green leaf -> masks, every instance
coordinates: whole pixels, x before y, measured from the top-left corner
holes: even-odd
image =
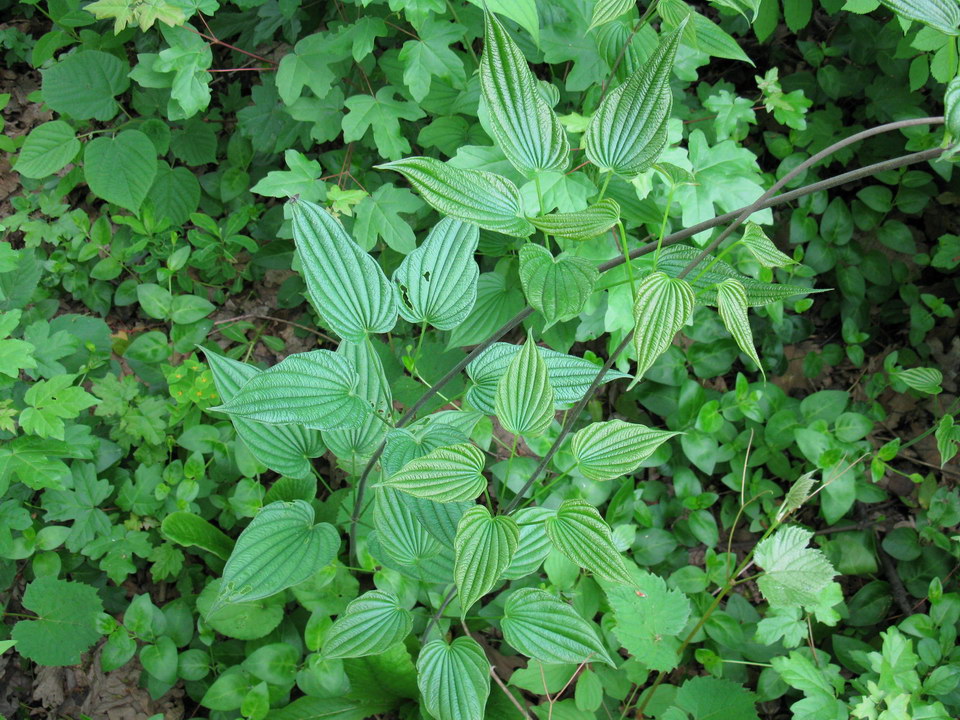
[[[219,529],[206,520],[192,513],[184,511],[176,511],[166,516],[161,525],[161,533],[174,542],[185,547],[195,546],[212,553],[223,560],[227,560],[234,547],[234,541]]]
[[[482,720],[487,699],[490,689],[490,665],[480,645],[470,637],[461,636],[449,644],[442,640],[435,640],[426,644],[421,650],[417,661],[418,683],[426,711],[438,720]]]
[[[925,24],[948,35],[955,36],[960,35],[960,7],[952,0],[880,0],[881,3],[902,17]]]
[[[28,135],[19,153],[14,169],[23,176],[38,179],[46,177],[62,169],[75,158],[81,146],[72,127],[61,119],[36,126]]]
[[[632,472],[664,442],[681,433],[648,428],[644,425],[617,420],[595,422],[578,431],[571,439],[570,449],[577,462],[577,468],[587,478],[598,481],[614,479]]]
[[[647,276],[638,284],[633,310],[635,325],[634,345],[637,361],[635,383],[670,346],[676,334],[691,318],[696,300],[694,290],[686,280],[671,277],[660,270]]]
[[[391,86],[386,86],[379,89],[375,96],[367,94],[355,95],[346,99],[345,105],[350,111],[342,118],[343,140],[347,143],[361,139],[372,126],[374,143],[381,156],[391,160],[398,160],[411,149],[409,143],[401,132],[399,120],[413,121],[424,117],[424,113],[416,103],[393,98],[398,89]]]
[[[322,430],[354,428],[362,423],[370,407],[357,393],[360,379],[353,364],[342,355],[326,350],[318,350],[289,356],[278,364],[252,377],[226,402],[210,409],[259,422],[276,425],[295,423]]]
[[[941,467],[951,460],[957,453],[960,448],[960,427],[955,426],[955,421],[953,416],[949,414],[944,414],[937,426],[935,433],[938,451],[941,456]]]
[[[587,240],[605,234],[617,223],[620,217],[620,205],[611,198],[606,198],[580,212],[566,213],[554,213],[537,217],[527,218],[535,227],[550,235],[577,240]]]
[[[956,142],[960,135],[960,76],[952,79],[947,85],[944,96],[946,137],[944,139],[944,144]]]
[[[87,143],[84,153],[84,177],[91,191],[103,199],[137,214],[152,185],[157,169],[157,155],[155,147],[146,134],[136,130],[123,130],[112,138],[98,137]]]
[[[505,641],[518,651],[530,658],[553,664],[568,663],[603,662],[615,666],[592,625],[585,620],[569,605],[544,590],[532,588],[524,588],[512,592],[505,603],[501,625]]]
[[[613,582],[633,584],[621,555],[614,545],[611,528],[601,517],[597,509],[583,499],[572,498],[563,501],[554,516],[545,519],[545,530],[553,545],[562,553],[579,566],[585,568],[596,576]]]
[[[895,373],[894,377],[905,384],[911,389],[928,394],[939,394],[942,390],[943,374],[936,368],[917,367],[903,370]]]
[[[510,343],[495,343],[467,366],[467,373],[473,382],[467,393],[467,399],[473,407],[486,414],[496,414],[495,401],[498,385],[521,346]],[[556,408],[561,409],[569,407],[581,399],[600,370],[598,365],[585,359],[565,354],[543,347],[537,347],[546,364],[549,383],[553,389]],[[630,376],[612,369],[603,378],[604,383]]]
[[[317,202],[323,200],[326,196],[325,184],[319,179],[325,172],[318,161],[308,159],[304,154],[292,149],[287,149],[284,153],[284,163],[289,169],[285,171],[277,170],[270,171],[251,188],[250,192],[269,197],[284,198],[298,197],[302,201]]]
[[[374,511],[374,527],[380,547],[388,556],[401,565],[408,567],[422,568],[425,563],[437,557],[444,548],[418,521],[406,502],[406,494],[389,487],[381,486],[377,488],[377,496]]]
[[[536,0],[468,0],[474,5],[482,9],[497,13],[512,20],[530,33],[535,43],[539,43],[539,21]]]
[[[522,52],[493,13],[485,12],[484,48],[480,64],[480,80],[481,92],[488,111],[490,128],[497,144],[511,163],[524,174],[529,175],[541,170],[565,170],[569,161],[569,146],[564,128],[539,91],[539,82],[532,73]]]
[[[486,481],[482,474],[485,462],[483,451],[469,443],[462,443],[439,448],[409,462],[382,484],[409,494],[438,502],[473,501],[484,489]]]
[[[529,576],[536,572],[551,550],[550,540],[546,534],[543,521],[553,515],[553,511],[540,507],[526,507],[516,511],[513,515],[520,529],[520,538],[518,548],[508,569],[504,572],[503,577],[507,579],[515,579]]]
[[[399,313],[410,323],[427,323],[440,330],[450,330],[461,324],[470,313],[476,301],[479,269],[474,257],[479,239],[478,227],[450,218],[444,218],[432,228],[422,245],[407,256],[393,274],[392,279],[400,293]]]
[[[780,521],[790,513],[800,508],[809,497],[810,491],[815,483],[815,477],[818,471],[811,471],[800,476],[791,486],[785,496],[780,508],[777,513],[777,520]]]
[[[395,251],[405,255],[413,251],[416,246],[416,239],[413,231],[408,222],[401,217],[401,213],[408,214],[413,213],[423,207],[423,203],[406,188],[397,188],[388,183],[381,186],[370,195],[364,198],[355,208],[356,221],[354,225],[354,233],[361,247],[368,250],[374,246],[379,238]]]
[[[206,299],[195,295],[178,295],[173,298],[171,306],[170,317],[171,321],[177,324],[190,324],[198,321],[207,316],[216,309],[215,305]]]
[[[454,546],[455,553],[454,574],[461,605],[461,617],[465,616],[472,605],[495,587],[502,574],[509,566],[519,544],[520,531],[514,518],[504,515],[493,516],[485,506],[475,505],[464,513],[458,525]]]
[[[465,29],[461,25],[434,18],[430,18],[417,28],[419,39],[405,42],[399,53],[398,59],[404,68],[403,79],[415,101],[419,103],[429,94],[433,76],[445,80],[454,87],[463,88],[466,79],[462,58],[450,48],[462,39]]]
[[[152,205],[157,217],[165,218],[171,226],[180,226],[186,224],[190,217],[198,208],[202,189],[195,173],[184,167],[172,168],[162,160],[158,162],[157,172],[147,198]]]
[[[129,65],[114,55],[97,50],[82,50],[65,56],[42,73],[42,93],[44,102],[57,112],[67,115],[77,120],[95,119],[104,122],[111,120],[120,108],[114,98],[127,90],[129,83],[127,76]]]
[[[341,225],[327,210],[313,203],[301,200],[292,202],[293,230],[310,299],[326,324],[344,339],[362,343],[369,333],[390,332],[398,317],[396,291],[385,276],[376,261],[361,249],[347,234]]]
[[[718,25],[703,15],[692,11],[689,5],[681,0],[665,0],[658,8],[663,18],[670,24],[675,26],[690,20],[683,35],[688,44],[711,56],[736,60],[754,64],[735,40]]]
[[[514,278],[500,272],[488,272],[480,274],[477,284],[477,297],[472,310],[467,316],[450,334],[447,347],[452,348],[477,344],[482,342],[524,308],[525,304],[522,289]]]
[[[587,31],[612,21],[624,14],[635,6],[634,0],[596,0],[590,24]]]
[[[674,701],[675,705],[685,711],[692,720],[717,720],[721,717],[737,718],[739,720],[759,720],[755,705],[758,697],[739,684],[728,680],[705,676],[687,679],[677,692]]]
[[[38,577],[28,585],[21,601],[22,606],[38,616],[35,620],[20,620],[13,628],[11,636],[16,643],[17,653],[42,666],[66,666],[79,664],[83,653],[99,639],[101,634],[97,629],[97,621],[104,608],[95,588],[82,583],[69,582],[51,577]]]
[[[498,384],[495,399],[495,410],[498,420],[504,429],[515,435],[539,436],[550,427],[554,419],[554,392],[549,382],[546,364],[533,339],[532,332],[529,330],[526,342],[519,352],[515,354]]]
[[[487,229],[516,237],[526,237],[533,233],[534,228],[525,217],[519,191],[515,185],[507,179],[486,171],[461,169],[428,157],[411,157],[374,167],[393,170],[407,178],[428,204],[441,213]]]
[[[591,260],[562,253],[555,258],[542,246],[527,243],[520,249],[520,279],[529,304],[543,315],[546,321],[544,332],[556,323],[578,316],[592,293],[599,276],[597,269]]]
[[[651,167],[667,143],[667,124],[672,106],[672,96],[669,82],[674,59],[684,23],[678,29],[664,35],[659,45],[647,62],[622,84],[607,95],[596,111],[584,135],[583,142],[587,158],[602,171],[610,171],[627,176],[634,176]]]
[[[760,264],[767,268],[783,267],[796,264],[796,261],[779,250],[756,223],[747,222],[741,241]]]
[[[755,563],[765,571],[757,583],[765,599],[774,607],[802,606],[811,608],[817,605],[821,593],[827,589],[836,573],[830,562],[820,550],[806,547],[814,532],[795,526],[786,526],[758,544],[755,553]]]
[[[327,631],[324,637],[322,654],[326,658],[346,658],[380,654],[394,644],[403,640],[412,630],[412,614],[400,605],[400,601],[394,594],[378,590],[372,590],[351,601]]]
[[[742,351],[756,364],[765,379],[765,372],[755,348],[747,310],[747,296],[743,285],[735,279],[730,278],[720,283],[717,287],[717,305],[720,316],[725,326],[735,340]]]
[[[257,459],[275,472],[293,478],[304,478],[312,476],[310,459],[322,455],[325,449],[319,432],[295,425],[273,425],[256,422],[233,414],[230,418],[239,436]],[[222,402],[230,402],[245,383],[262,372],[253,366],[212,352],[205,352],[207,362],[211,369],[216,387]]]
[[[335,528],[328,523],[314,524],[314,511],[312,505],[302,500],[290,502],[275,502],[264,507],[238,537],[236,544],[224,568],[222,582],[215,607],[227,603],[248,602],[268,597],[305,580],[335,559],[340,543],[340,538]]]

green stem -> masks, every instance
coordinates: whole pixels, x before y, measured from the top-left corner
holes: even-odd
[[[460,21],[453,3],[451,0],[447,0],[446,3],[454,22],[459,25],[464,25]],[[474,62],[474,63],[479,65],[479,60],[472,46],[468,41],[464,40],[463,44]]]
[[[606,175],[598,197],[595,202],[596,203],[600,202],[604,197],[609,183],[613,173],[612,171],[608,171]]]
[[[627,242],[627,235],[622,220],[618,220],[618,226],[621,245],[629,279],[633,299],[636,300],[637,291],[634,270],[629,255],[629,250]]]
[[[668,197],[661,224],[660,230],[658,235],[656,248],[653,260],[653,266],[654,272],[657,268],[667,225],[675,191],[677,186],[672,183]]]
[[[730,250],[742,242],[743,241],[738,240],[725,248],[719,253],[711,259],[711,261],[694,279],[691,284],[695,285],[700,278],[704,275],[727,254],[728,254]]]

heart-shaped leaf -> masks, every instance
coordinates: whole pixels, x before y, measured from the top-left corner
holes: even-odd
[[[371,590],[351,601],[324,635],[322,654],[327,659],[360,657],[379,654],[394,644],[403,640],[412,629],[412,617],[410,611],[400,605],[400,601],[393,593],[377,590]]]
[[[724,281],[717,286],[717,305],[720,316],[725,326],[740,348],[758,367],[765,379],[765,373],[754,345],[752,333],[747,310],[747,298],[745,289],[739,281],[731,278]]]
[[[767,236],[759,225],[749,221],[745,226],[741,241],[762,266],[770,268],[783,267],[797,263],[793,259],[780,251]]]
[[[661,354],[668,348],[677,332],[686,324],[692,315],[695,303],[695,292],[686,280],[670,277],[666,273],[659,271],[650,274],[639,283],[633,310],[635,322],[634,346],[637,360],[635,382],[639,380]]]
[[[515,579],[525,577],[535,573],[550,552],[551,546],[550,540],[546,534],[544,524],[545,519],[553,515],[553,511],[543,507],[526,507],[516,511],[513,515],[520,529],[520,538],[518,548],[514,555],[510,565],[502,576],[507,579]]]
[[[605,198],[579,212],[569,213],[555,213],[537,217],[528,218],[535,227],[550,235],[577,240],[585,240],[602,235],[611,229],[618,221],[620,217],[620,205],[611,198]]]
[[[417,661],[418,683],[425,709],[438,720],[482,720],[487,699],[490,689],[490,665],[480,645],[470,637],[461,636],[449,644],[442,640],[431,641],[422,648]]]
[[[631,473],[664,442],[680,433],[648,428],[644,425],[617,420],[593,423],[574,434],[571,440],[571,450],[578,463],[578,470],[589,479],[600,481],[613,479]]]
[[[615,582],[628,584],[632,583],[622,556],[614,545],[610,527],[600,516],[596,508],[583,499],[576,498],[563,501],[554,516],[545,519],[545,530],[554,546],[571,560],[600,578]]]
[[[519,544],[520,532],[515,519],[506,515],[493,516],[485,506],[475,505],[464,513],[459,523],[454,545],[455,553],[454,575],[461,606],[461,615],[465,616],[470,607],[484,595],[492,590],[510,564]]]
[[[409,462],[382,484],[409,494],[439,502],[473,501],[484,489],[486,482],[482,474],[485,462],[483,451],[469,443],[460,444],[439,448]]]
[[[157,151],[147,135],[137,130],[123,130],[113,138],[99,137],[88,142],[84,151],[84,177],[91,191],[101,198],[137,214],[152,185],[157,169]]]
[[[521,247],[519,275],[529,304],[543,315],[546,321],[545,330],[554,324],[577,316],[591,295],[599,275],[594,263],[586,258],[571,256],[563,253],[555,259],[547,249],[538,245],[528,244]]]
[[[525,344],[511,360],[498,384],[495,399],[495,409],[498,420],[505,430],[515,435],[537,436],[546,431],[554,420],[554,392],[549,382],[546,364],[538,350],[530,331]]]
[[[960,35],[960,7],[951,0],[880,0],[881,3],[902,17],[920,22],[951,36]]]

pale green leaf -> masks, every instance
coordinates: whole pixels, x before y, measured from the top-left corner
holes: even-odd
[[[437,720],[482,720],[487,699],[490,689],[490,665],[480,645],[470,637],[460,636],[448,644],[443,640],[435,640],[426,644],[421,650],[417,661],[418,683],[421,692],[424,709]]]
[[[525,344],[510,362],[498,384],[495,399],[495,411],[502,428],[515,435],[538,436],[549,428],[554,418],[554,391],[549,382],[546,363],[538,350],[530,331]]]
[[[761,592],[770,605],[779,607],[800,606],[811,608],[819,603],[820,595],[830,584],[836,572],[827,558],[820,550],[806,547],[814,532],[796,526],[785,526],[758,544],[755,553],[755,562],[765,572],[756,580]]]
[[[818,471],[811,471],[800,476],[791,486],[786,494],[782,503],[777,513],[777,520],[780,521],[789,514],[800,508],[810,495],[810,491],[815,483],[815,477]]]
[[[84,177],[91,191],[101,198],[137,214],[149,191],[157,170],[157,151],[147,135],[137,130],[123,130],[111,138],[98,137],[87,143],[84,152]]]
[[[429,157],[411,157],[374,167],[398,171],[410,182],[428,204],[441,213],[490,230],[517,237],[528,237],[535,229],[525,217],[520,194],[516,186],[507,179],[486,171],[460,169]]]
[[[361,249],[347,234],[340,223],[323,207],[303,200],[291,203],[293,218],[293,231],[310,299],[326,324],[343,338],[356,342],[363,342],[368,333],[390,332],[397,320],[397,305],[396,290],[383,273],[376,261]]]
[[[565,131],[554,112],[539,92],[539,82],[532,73],[522,52],[493,13],[485,11],[484,49],[480,65],[480,83],[482,95],[489,113],[490,127],[497,144],[511,163],[524,174],[529,175],[540,170],[565,170],[568,165],[569,146]]]
[[[739,720],[759,720],[755,705],[758,698],[754,693],[748,691],[741,685],[729,680],[706,676],[700,676],[687,679],[677,692],[674,702],[676,706],[683,709],[691,720],[722,720],[722,718],[735,718]]]
[[[184,511],[176,511],[166,516],[163,520],[161,526],[161,533],[174,542],[185,547],[196,546],[203,550],[210,552],[223,560],[227,560],[234,546],[234,541],[219,529],[208,521],[192,513]]]
[[[935,433],[938,451],[941,456],[941,467],[951,460],[957,453],[960,448],[960,428],[955,423],[954,416],[948,413],[943,415],[937,426]]]
[[[628,11],[636,6],[635,0],[595,0],[590,26],[587,29],[588,31],[596,27],[603,25],[616,19]]]
[[[440,330],[450,330],[460,325],[470,313],[476,300],[479,269],[474,257],[479,239],[478,227],[450,218],[444,218],[432,228],[422,245],[407,256],[394,273],[392,279],[398,288],[400,297],[399,310],[402,317],[412,323],[427,323]]]
[[[416,518],[405,500],[404,494],[389,487],[382,486],[377,488],[377,496],[374,511],[374,526],[380,546],[385,553],[398,563],[405,566],[416,566],[439,555],[442,549],[441,545],[422,525]]]
[[[504,638],[509,645],[530,658],[553,664],[565,663],[604,662],[610,665],[615,664],[600,640],[594,627],[580,616],[572,607],[544,590],[532,588],[524,588],[512,592],[505,603],[501,625]]]
[[[38,179],[46,177],[60,170],[76,157],[81,145],[72,127],[61,119],[39,125],[31,130],[20,150],[14,169],[23,176]]]
[[[903,370],[894,374],[894,377],[904,383],[911,389],[928,394],[939,394],[942,390],[943,375],[940,370],[934,368],[918,367]]]
[[[512,20],[530,33],[535,43],[539,44],[539,20],[536,0],[469,0],[473,5],[499,14]]]
[[[371,590],[351,601],[324,635],[322,654],[326,659],[358,657],[379,654],[406,637],[412,629],[412,617],[409,611],[400,605],[400,601],[393,593],[377,590]]]
[[[546,321],[544,331],[556,323],[578,316],[592,293],[600,274],[591,260],[562,253],[555,258],[542,246],[529,243],[521,247],[519,273],[524,292],[531,307],[540,312]]]
[[[723,281],[717,287],[717,306],[719,314],[725,326],[740,348],[757,366],[765,379],[765,372],[755,347],[747,310],[747,298],[745,289],[739,281],[731,278]]]
[[[545,530],[553,545],[573,562],[599,577],[613,582],[633,584],[621,554],[615,547],[610,527],[601,517],[597,509],[585,500],[577,498],[563,500],[554,517],[545,519]]]
[[[375,145],[380,155],[389,160],[398,160],[411,149],[409,143],[401,131],[400,120],[413,121],[424,117],[424,112],[416,103],[394,98],[397,89],[391,86],[385,86],[377,90],[376,95],[360,94],[347,98],[344,105],[350,110],[342,119],[343,137],[345,142],[359,141],[371,127]]]
[[[960,7],[955,0],[880,0],[881,3],[902,17],[925,24],[948,35],[955,36],[960,35]]]
[[[635,324],[634,345],[637,361],[635,383],[670,346],[676,334],[691,318],[695,303],[694,290],[686,280],[671,277],[661,270],[649,275],[638,284],[633,310]]]
[[[405,188],[397,188],[387,182],[370,195],[363,198],[355,208],[356,221],[353,230],[359,245],[366,250],[371,249],[380,238],[391,248],[397,252],[405,255],[413,251],[416,246],[416,238],[410,225],[400,214],[412,214],[424,206],[422,201]]]
[[[463,514],[458,525],[454,546],[455,553],[454,578],[457,585],[461,608],[461,615],[465,616],[472,605],[495,587],[502,574],[509,566],[519,544],[520,531],[514,518],[504,515],[493,516],[484,505],[474,505]]]
[[[226,603],[247,602],[268,597],[305,580],[335,559],[341,541],[336,529],[328,523],[314,524],[314,508],[302,499],[291,502],[277,502],[264,506],[240,535],[224,568],[222,581],[215,606]]]
[[[439,502],[473,501],[484,489],[486,481],[482,474],[485,462],[483,451],[469,443],[460,444],[438,448],[423,456],[410,461],[382,484],[409,494]]]
[[[614,479],[632,472],[664,442],[680,433],[649,428],[643,425],[616,420],[592,423],[573,435],[570,448],[577,461],[577,468],[587,478],[598,481]]]
[[[362,423],[370,407],[357,393],[360,379],[356,369],[346,357],[327,350],[318,350],[289,356],[278,364],[250,378],[229,401],[212,409],[259,422],[276,425],[296,423],[312,428],[326,430],[352,428]]]
[[[667,124],[672,106],[672,96],[669,82],[674,59],[683,25],[676,30],[664,35],[658,47],[645,64],[622,84],[607,95],[596,111],[583,139],[587,158],[600,169],[628,176],[634,176],[645,170],[655,162],[667,142]]]
[[[554,213],[537,217],[528,218],[535,227],[550,235],[577,240],[585,240],[602,235],[610,230],[618,221],[620,217],[620,205],[611,198],[606,198],[580,212],[564,213]]]
[[[795,264],[797,262],[779,250],[756,223],[747,222],[741,241],[761,265],[768,268],[783,267]]]
[[[554,511],[540,507],[526,507],[516,511],[513,515],[520,529],[519,545],[510,565],[502,576],[507,579],[515,579],[529,576],[536,572],[551,550],[550,540],[546,534],[544,520],[553,515]]]

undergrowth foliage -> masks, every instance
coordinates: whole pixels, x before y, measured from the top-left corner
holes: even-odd
[[[555,718],[944,718],[960,714],[957,492],[957,270],[960,254],[951,159],[960,127],[957,0],[741,0],[624,2],[620,0],[344,2],[52,0],[24,4],[21,23],[1,37],[10,64],[40,69],[37,89],[0,95],[0,102],[41,107],[43,121],[2,138],[22,185],[2,223],[9,242],[0,247],[0,652],[25,668],[95,662],[107,674],[138,658],[142,688],[155,700],[182,686],[191,717],[287,720],[312,717]],[[850,169],[819,177],[832,162]]]

